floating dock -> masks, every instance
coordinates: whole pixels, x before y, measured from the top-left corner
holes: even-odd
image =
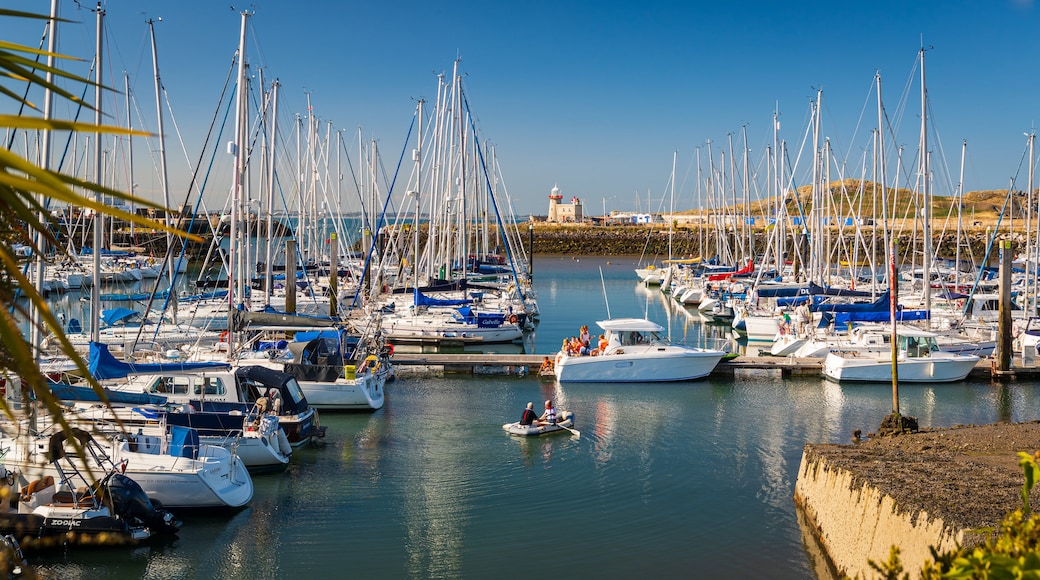
[[[419,373],[522,374],[537,373],[545,357],[553,358],[556,354],[460,353],[452,354],[430,353],[408,353],[398,352],[392,359],[394,366],[406,373]],[[751,357],[739,356],[732,359],[723,359],[709,376],[720,377],[766,376],[776,378],[797,377],[822,377],[823,358]],[[994,359],[982,359],[971,373],[968,379],[983,380],[995,379],[1005,381],[1014,379],[1031,380],[1040,379],[1040,366],[1014,366],[1007,372],[996,371]]]

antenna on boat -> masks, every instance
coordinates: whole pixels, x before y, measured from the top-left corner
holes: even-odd
[[[605,283],[602,270],[602,266],[600,266],[599,271],[601,279],[601,285],[603,292],[607,313],[607,318],[610,319],[611,317],[609,309],[609,302],[607,298],[607,295],[605,287]]]

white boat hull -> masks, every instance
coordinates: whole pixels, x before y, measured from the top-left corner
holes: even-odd
[[[655,344],[643,347],[625,347],[623,353],[598,356],[569,356],[563,353],[557,356],[555,367],[556,377],[561,382],[655,382],[691,380],[705,377],[713,371],[725,353],[717,351],[679,347],[660,347]]]
[[[253,482],[242,460],[222,447],[207,445],[200,446],[198,459],[176,458],[155,453],[130,451],[126,441],[118,442],[110,447],[103,441],[99,441],[110,454],[112,461],[117,464],[126,458],[127,464],[126,475],[138,483],[151,499],[159,501],[163,508],[237,508],[247,505],[253,496]],[[48,438],[38,438],[33,443],[30,459],[14,461],[10,455],[5,461],[8,470],[16,469],[30,480],[49,475],[58,479],[57,469],[45,459]],[[92,464],[90,469],[97,470],[101,467]],[[18,454],[12,454],[20,458],[25,456]]]
[[[891,352],[874,350],[862,352],[846,351],[828,353],[824,363],[823,372],[827,378],[841,382],[892,382]],[[897,362],[899,382],[921,382],[925,383],[946,382],[954,382],[964,380],[980,360],[977,356],[956,355],[948,353],[932,353],[932,356],[910,358],[901,356]]]
[[[341,378],[335,382],[328,382],[298,381],[311,407],[324,410],[378,410],[384,405],[384,387],[388,373],[377,372],[364,374],[352,379]]]
[[[774,356],[779,356],[783,357],[792,355],[807,343],[809,339],[792,334],[786,334],[781,336],[776,337],[770,350],[770,354]]]

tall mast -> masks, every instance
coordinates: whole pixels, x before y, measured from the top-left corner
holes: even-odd
[[[419,98],[418,105],[418,126],[417,147],[415,152],[416,174],[416,188],[414,192],[415,202],[415,210],[413,222],[413,244],[414,244],[412,269],[413,275],[413,287],[419,288],[419,266],[420,212],[421,208],[420,201],[420,193],[422,189],[422,156],[424,135],[423,132],[423,112],[424,100]]]
[[[239,206],[243,193],[246,164],[246,135],[247,95],[245,59],[246,27],[249,14],[246,10],[241,15],[241,27],[238,57],[235,141],[231,148],[235,157],[235,168],[232,195],[228,259],[227,264],[229,282],[228,289],[228,329],[234,331],[235,296],[243,297],[241,288],[236,288],[236,283],[234,263],[237,254]],[[229,360],[233,358],[235,347],[235,332],[230,332],[228,338],[228,352]],[[291,283],[292,277],[286,280]],[[288,277],[295,273],[287,273]]]
[[[269,164],[268,170],[267,213],[266,219],[267,237],[265,260],[265,290],[266,302],[270,306],[273,284],[273,275],[272,268],[273,258],[272,254],[274,197],[275,177],[275,166],[276,156],[275,152],[277,140],[277,102],[279,82],[276,78],[272,85],[271,110],[269,125],[271,126],[270,133]],[[287,283],[293,283],[295,278],[287,277]],[[287,276],[294,275],[296,273],[287,273]]]
[[[128,179],[128,185],[127,190],[131,195],[135,195],[135,188],[133,166],[133,153],[132,134],[128,133],[127,138]],[[132,121],[130,91],[129,74],[124,71],[124,82],[126,101],[126,121],[128,131],[132,131],[133,127]],[[131,220],[130,227],[131,241],[135,241],[135,223]],[[136,212],[134,203],[131,199],[130,204],[130,213],[133,214]]]
[[[57,27],[59,8],[59,0],[52,0],[49,21],[47,66],[46,78],[48,86],[45,90],[44,103],[44,119],[48,121],[53,118],[53,92],[49,87],[53,85],[54,79],[55,55],[57,51]],[[45,268],[46,241],[42,235],[36,234],[37,245],[35,259],[35,279],[38,287],[42,287]],[[30,303],[33,323],[30,327],[30,337],[31,345],[38,359],[41,337],[40,327],[42,323],[41,313],[34,303]],[[51,160],[51,148],[52,130],[43,130],[40,157],[40,167],[45,171],[50,170]],[[41,223],[45,223],[46,217],[44,213],[45,201],[44,197],[41,193],[38,197],[39,208],[38,218]],[[100,291],[95,285],[93,293]],[[96,318],[96,312],[91,314]]]
[[[964,163],[967,144],[965,139],[962,143],[961,161],[957,200],[958,223],[957,240],[955,252],[955,282],[958,286],[954,291],[960,292],[959,286],[960,276],[960,265],[961,243],[963,232],[962,210],[963,206]],[[1029,182],[1032,183],[1032,177]]]
[[[96,79],[95,92],[95,124],[98,128],[95,132],[95,180],[98,185],[102,185],[102,152],[100,127],[103,121],[102,106],[102,94],[103,80],[102,76],[103,24],[105,12],[98,1],[96,12],[96,37],[95,60]],[[100,249],[102,245],[103,213],[94,211],[94,222],[92,263],[95,274],[101,271],[101,258]],[[100,286],[94,286],[91,295],[91,317],[94,322],[91,326],[91,341],[100,343]],[[94,200],[100,205],[103,201],[101,191],[95,191]]]
[[[167,227],[172,226],[170,211],[171,210],[165,148],[164,117],[162,103],[162,89],[157,56],[156,42],[154,28],[154,21],[149,19],[148,23],[150,31],[156,99],[157,127],[159,143],[160,169],[160,175]],[[170,286],[170,303],[175,321],[177,308],[176,294],[173,290],[175,267],[172,252],[173,237],[171,231],[166,231],[168,278]]]
[[[924,234],[922,267],[924,272],[924,306],[927,313],[926,328],[931,328],[931,285],[930,281],[932,244],[931,231],[931,206],[929,166],[928,162],[929,158],[927,134],[927,94],[925,78],[925,50],[922,46],[920,50],[921,76],[921,150],[919,159],[923,191],[923,230]]]
[[[669,260],[673,258],[673,239],[674,205],[675,183],[675,175],[677,155],[677,151],[673,151],[673,160],[671,180],[670,206],[669,211],[669,228],[668,251]]]

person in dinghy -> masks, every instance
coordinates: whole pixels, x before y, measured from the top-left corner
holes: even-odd
[[[538,416],[533,410],[533,402],[528,402],[526,407],[523,412],[520,420],[518,425],[525,426],[531,426],[534,422],[538,420]]]
[[[545,401],[545,410],[541,416],[536,421],[533,425],[540,426],[556,425],[557,420],[557,412],[550,399]]]

